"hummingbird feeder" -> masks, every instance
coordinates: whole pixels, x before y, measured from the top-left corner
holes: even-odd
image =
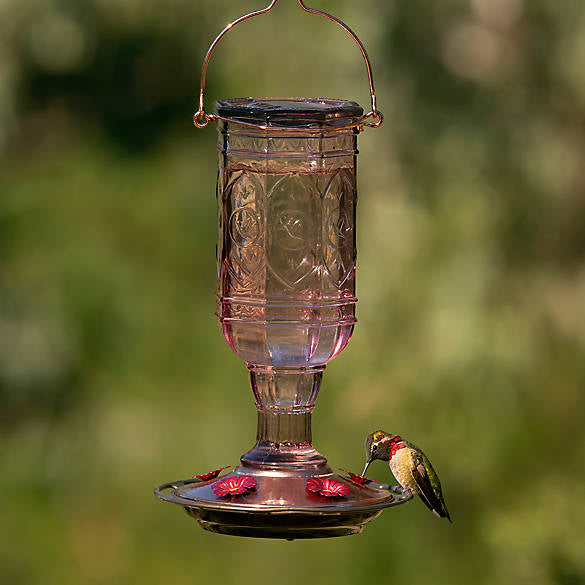
[[[227,344],[247,365],[258,416],[257,442],[233,471],[220,475],[220,470],[159,486],[154,493],[160,498],[180,505],[208,531],[230,535],[288,539],[339,536],[360,533],[364,524],[380,515],[383,509],[406,502],[412,497],[409,492],[351,474],[347,477],[334,473],[323,455],[312,446],[311,419],[326,364],[342,352],[349,342],[355,325],[356,199],[357,134],[366,127],[380,127],[384,118],[377,108],[372,68],[363,44],[348,26],[332,15],[307,7],[302,0],[296,0],[303,10],[335,22],[351,36],[361,51],[367,69],[372,107],[366,115],[356,102],[322,98],[251,98],[218,100],[213,114],[204,111],[205,76],[212,53],[225,34],[242,21],[271,11],[278,1],[274,0],[266,8],[247,14],[227,25],[212,43],[203,62],[199,107],[193,122],[199,129],[214,121],[218,130],[219,169],[217,184],[218,220],[217,264],[218,268],[217,313]]]

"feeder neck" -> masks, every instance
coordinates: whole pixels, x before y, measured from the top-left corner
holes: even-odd
[[[256,444],[249,452],[242,456],[241,461],[244,466],[250,468],[277,469],[283,471],[297,469],[303,469],[313,474],[316,470],[328,470],[326,458],[312,446],[311,419],[311,412],[290,413],[258,411],[258,419],[257,440]]]
[[[304,413],[286,414],[263,412],[258,412],[258,419],[257,438],[258,444],[286,445],[305,446],[311,446],[312,442],[311,421],[311,413],[306,412]]]
[[[316,399],[318,395],[325,366],[314,367],[282,368],[267,366],[259,366],[248,364],[250,375],[251,386],[258,413],[286,414],[290,415],[294,414],[311,413],[314,409]]]

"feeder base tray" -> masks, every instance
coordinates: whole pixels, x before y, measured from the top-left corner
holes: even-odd
[[[411,491],[370,480],[362,485],[344,476],[334,474],[328,466],[323,466],[317,471],[270,469],[257,469],[243,465],[232,472],[208,481],[190,479],[163,484],[153,491],[160,499],[180,505],[206,530],[226,535],[294,540],[299,539],[343,536],[360,533],[368,522],[378,517],[385,508],[403,504],[412,498]],[[243,475],[251,477],[256,481],[254,488],[243,494],[219,497],[213,490],[214,485],[224,480]],[[332,480],[341,483],[350,490],[343,497],[327,497],[307,490],[308,479]]]

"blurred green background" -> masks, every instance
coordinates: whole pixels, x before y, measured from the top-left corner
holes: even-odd
[[[34,584],[297,583],[344,584],[354,582],[450,585],[585,584],[585,4],[580,0],[337,0],[313,0],[310,5],[332,12],[350,24],[366,44],[373,63],[385,125],[360,136],[358,326],[348,349],[328,367],[314,419],[314,442],[334,466],[362,470],[364,436],[375,427],[402,434],[425,449],[441,476],[454,525],[438,520],[418,501],[385,513],[358,537],[294,543],[224,537],[204,532],[177,507],[157,501],[152,486],[236,462],[255,437],[255,412],[244,366],[227,348],[214,318],[216,137],[213,127],[200,132],[191,126],[203,55],[215,34],[231,19],[262,6],[262,0],[0,0],[0,583]],[[214,54],[208,77],[208,100],[253,95],[302,95],[355,99],[368,106],[367,81],[359,52],[343,31],[283,0],[272,13],[233,30]],[[370,469],[377,479],[391,481],[389,469],[379,462]]]

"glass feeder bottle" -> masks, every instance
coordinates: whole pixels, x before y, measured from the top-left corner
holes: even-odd
[[[222,118],[257,124],[267,129],[252,128],[229,122],[219,122],[219,166],[217,190],[219,233],[217,250],[218,272],[218,315],[226,341],[235,353],[247,364],[258,415],[258,444],[242,458],[244,463],[258,465],[325,463],[324,459],[311,445],[310,419],[326,364],[343,350],[351,337],[355,321],[355,237],[357,130],[353,125],[363,114],[362,108],[354,102],[316,99],[249,99],[220,100],[215,109]],[[322,132],[286,132],[286,127],[302,127],[321,128]]]
[[[207,530],[232,535],[290,539],[338,536],[360,533],[366,523],[380,515],[383,509],[409,501],[411,494],[350,473],[348,478],[332,472],[325,457],[312,446],[311,418],[326,365],[346,348],[355,326],[356,210],[357,135],[365,126],[380,127],[384,116],[377,110],[371,66],[365,48],[349,27],[333,16],[305,6],[302,0],[296,0],[304,11],[324,17],[342,27],[359,46],[367,68],[372,108],[367,114],[353,101],[313,98],[242,98],[217,101],[213,113],[205,113],[203,100],[207,67],[217,42],[238,23],[271,10],[278,0],[273,0],[267,8],[246,15],[227,25],[212,43],[204,60],[198,110],[193,119],[196,127],[204,127],[211,121],[217,123],[219,160],[217,187],[218,225],[217,262],[217,314],[226,341],[237,356],[246,363],[258,416],[257,443],[241,457],[241,465],[219,477],[220,469],[185,480],[164,484],[155,489],[157,497],[180,505]]]

